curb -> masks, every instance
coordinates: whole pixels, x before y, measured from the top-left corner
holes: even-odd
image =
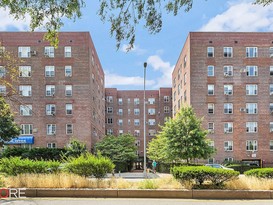
[[[95,198],[169,198],[192,199],[273,199],[273,191],[266,191],[232,190],[142,190],[108,189],[43,189],[26,189],[25,194],[26,197],[72,197]]]

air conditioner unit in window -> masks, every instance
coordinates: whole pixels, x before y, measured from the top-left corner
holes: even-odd
[[[229,73],[225,72],[224,75],[226,77],[230,76],[229,75]]]
[[[244,108],[240,108],[240,112],[245,112],[247,110]]]
[[[66,74],[66,77],[72,77],[72,74]]]
[[[31,50],[33,51],[30,51],[31,56],[36,56],[37,55],[37,51]]]
[[[245,73],[247,71],[245,70],[247,69],[244,68],[240,69],[241,74],[242,73]]]
[[[51,112],[51,115],[54,116],[55,116],[55,112]]]
[[[56,135],[56,132],[54,131],[53,130],[51,134],[53,135]]]
[[[224,148],[225,151],[229,151],[229,148],[227,147]]]
[[[49,54],[45,53],[44,55],[45,57],[49,57]]]
[[[225,92],[224,95],[229,95],[229,92]]]

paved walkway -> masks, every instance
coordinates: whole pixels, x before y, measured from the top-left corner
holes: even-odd
[[[126,172],[122,173],[116,173],[113,175],[117,178],[132,179],[145,179],[144,174],[143,172]],[[152,173],[147,173],[147,179],[153,179],[163,177],[169,175],[170,175],[170,174]],[[112,177],[112,174],[108,174],[107,177],[110,178]]]

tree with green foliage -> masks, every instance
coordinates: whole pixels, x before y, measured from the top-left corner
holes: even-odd
[[[67,158],[68,157],[78,157],[83,154],[86,154],[87,152],[86,144],[82,142],[79,141],[79,140],[75,138],[71,138],[68,144],[65,148],[65,152],[63,157]]]
[[[104,22],[110,22],[110,34],[115,37],[117,48],[119,48],[122,40],[130,41],[128,49],[132,48],[134,44],[136,36],[137,25],[143,22],[144,25],[152,35],[161,31],[163,25],[162,12],[164,10],[176,16],[182,7],[186,12],[192,8],[193,4],[193,0],[155,0],[151,1],[141,0],[100,0],[100,6],[98,14]],[[11,15],[16,19],[24,19],[28,15],[31,17],[30,28],[33,31],[38,28],[44,26],[47,31],[45,39],[50,41],[52,45],[57,46],[59,41],[58,36],[58,32],[63,25],[62,19],[65,18],[76,20],[82,16],[82,8],[85,7],[85,0],[19,0],[15,1],[0,1],[0,7],[9,9]],[[260,4],[265,6],[271,4],[273,0],[253,0],[255,4]]]
[[[20,129],[18,125],[14,122],[14,117],[10,109],[10,107],[6,102],[4,98],[0,96],[0,145],[3,145],[4,142],[10,140],[14,137],[18,136],[20,133]]]
[[[150,143],[148,145],[147,150],[147,154],[149,158],[149,159],[154,160],[158,162],[161,162],[166,163],[170,162],[170,160],[168,154],[167,145],[166,147],[167,142],[167,138],[166,138],[162,136],[158,135],[156,138],[152,139]]]
[[[159,156],[166,158],[170,160],[178,162],[182,160],[186,160],[188,165],[190,160],[198,158],[208,159],[215,151],[209,144],[209,140],[205,137],[207,136],[207,131],[203,130],[201,126],[202,120],[196,117],[192,107],[182,107],[180,111],[176,115],[173,119],[168,120],[162,128],[162,130],[157,137],[154,142],[152,141],[152,145],[148,150],[149,156],[154,156],[157,154],[152,152],[157,152]],[[153,149],[154,144],[161,140],[165,143],[165,147],[158,151],[155,149]],[[162,150],[166,150],[164,151],[162,156]],[[160,144],[163,145],[163,143]]]
[[[101,153],[101,155],[107,157],[111,159],[118,169],[122,169],[119,171],[129,171],[127,167],[131,162],[137,158],[136,152],[137,148],[135,144],[135,138],[132,136],[128,134],[124,135],[121,135],[117,137],[115,136],[106,136],[99,142],[95,144],[96,151]]]

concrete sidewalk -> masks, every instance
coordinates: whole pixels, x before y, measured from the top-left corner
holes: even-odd
[[[144,174],[143,172],[125,172],[123,173],[116,173],[115,172],[114,177],[118,178],[129,179],[145,179]],[[147,173],[147,179],[152,179],[159,178],[161,174]],[[110,178],[114,176],[111,174],[107,174],[107,178]]]

